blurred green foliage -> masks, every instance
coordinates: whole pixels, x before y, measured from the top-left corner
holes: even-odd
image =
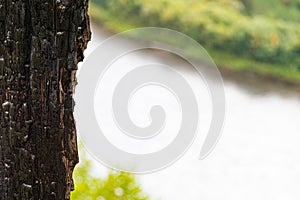
[[[262,15],[266,17],[277,19],[282,19],[288,21],[292,21],[299,22],[300,16],[300,11],[299,13],[300,7],[300,0],[249,0],[242,0],[250,2],[250,4],[248,8],[250,15]]]
[[[222,52],[247,59],[251,61],[265,63],[260,66],[264,67],[269,66],[271,71],[274,65],[280,73],[276,75],[283,76],[288,79],[291,73],[297,72],[297,77],[300,77],[300,26],[299,22],[300,16],[300,0],[191,0],[92,0],[91,7],[97,7],[101,10],[92,9],[92,16],[99,18],[114,31],[122,31],[129,28],[140,26],[159,26],[174,29],[182,32],[190,36],[202,44],[205,48],[209,50]]]
[[[144,25],[151,26],[161,26],[179,30],[191,36],[202,44],[210,47],[224,50],[240,55],[246,55],[256,60],[273,63],[290,64],[295,62],[300,69],[299,59],[300,47],[300,25],[296,22],[279,19],[269,18],[262,16],[250,16],[243,14],[245,7],[242,2],[235,0],[217,0],[213,1],[203,0],[188,0],[184,1],[180,0],[111,0],[109,1],[102,1],[102,5],[114,15],[124,19],[130,18]]]
[[[71,194],[71,200],[148,200],[149,198],[145,195],[140,187],[136,181],[135,177],[133,175],[126,173],[113,172],[109,173],[106,178],[97,178],[93,176],[92,171],[92,164],[90,160],[85,159],[85,156],[83,155],[80,163],[75,169],[74,174],[75,190]]]

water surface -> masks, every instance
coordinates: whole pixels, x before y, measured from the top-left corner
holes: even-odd
[[[193,86],[200,86],[195,88],[200,104],[200,125],[199,136],[185,155],[177,162],[170,167],[156,173],[137,176],[146,192],[150,194],[153,199],[172,200],[273,200],[300,200],[300,194],[300,111],[300,97],[298,89],[279,84],[275,84],[256,79],[246,79],[230,75],[224,76],[224,80],[227,105],[226,121],[221,139],[211,155],[204,160],[198,160],[199,153],[208,127],[211,114],[209,98],[204,84],[189,67],[185,67],[186,63],[174,56],[154,51],[148,50],[137,52],[120,59],[115,64],[116,71],[107,74],[115,77],[106,78],[109,89],[113,84],[113,80],[124,74],[121,67],[128,68],[132,65],[144,62],[172,63],[173,67],[179,70],[189,79]],[[169,119],[177,121],[181,120],[174,116],[178,111],[175,100],[166,96],[155,98],[164,92],[151,86],[135,97],[130,107],[136,117],[136,124],[145,125],[150,121],[144,116],[147,112],[143,107],[147,102],[160,100],[163,105],[167,104],[166,109],[171,112]],[[120,147],[133,152],[139,150],[145,153],[150,152],[165,145],[173,138],[176,127],[169,126],[167,136],[159,138],[154,145],[153,141],[141,146],[134,142],[128,147],[128,141],[124,138],[119,138],[115,135],[109,139]],[[86,56],[103,40],[109,37],[108,33],[93,26],[93,38],[88,47]],[[103,174],[108,170],[100,164],[94,163],[99,174]],[[103,90],[103,95],[110,95],[111,89]],[[104,123],[110,123],[109,119],[104,119]],[[127,45],[125,42],[118,45]]]

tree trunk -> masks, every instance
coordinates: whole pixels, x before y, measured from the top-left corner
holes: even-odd
[[[36,200],[61,199],[70,199],[70,192],[73,188],[72,173],[74,167],[78,161],[76,133],[73,115],[73,90],[76,82],[75,77],[78,62],[83,61],[83,52],[90,38],[89,19],[87,13],[88,0],[0,0],[0,200],[7,200],[16,199],[25,200],[32,199]]]

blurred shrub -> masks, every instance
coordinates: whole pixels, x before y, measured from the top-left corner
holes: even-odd
[[[188,0],[184,1],[180,0],[111,0],[106,2],[105,9],[109,11],[111,15],[119,17],[121,19],[129,19],[145,26],[161,26],[181,31],[191,36],[206,47],[222,50],[235,54],[245,56],[258,61],[288,65],[294,65],[299,63],[300,37],[300,25],[292,21],[290,22],[279,19],[274,19],[261,16],[250,16],[245,14],[245,6],[251,1],[225,0]]]
[[[74,174],[75,190],[71,194],[71,199],[74,200],[148,200],[148,198],[142,191],[140,187],[137,183],[134,176],[130,174],[124,173],[111,172],[106,178],[102,179],[93,177],[91,173],[92,167],[91,162],[84,159],[75,169]]]

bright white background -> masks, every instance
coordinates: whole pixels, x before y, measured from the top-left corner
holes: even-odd
[[[270,86],[263,83],[225,80],[225,87],[227,99],[227,115],[222,137],[212,154],[204,160],[200,161],[198,157],[209,121],[210,115],[210,107],[205,89],[200,81],[192,72],[182,70],[192,83],[199,83],[199,88],[195,90],[200,94],[200,115],[201,119],[199,136],[185,156],[169,168],[156,173],[138,176],[139,181],[146,192],[150,194],[153,199],[172,200],[278,200],[286,199],[291,200],[300,200],[300,194],[300,95],[288,89]],[[155,95],[158,91],[154,92],[155,88],[148,88],[147,92],[140,92],[131,107],[134,116],[140,116],[147,112],[141,111],[139,102],[143,105],[143,100]],[[93,40],[89,44],[86,55],[108,36],[104,31],[93,29]],[[158,62],[164,59],[163,55],[157,58],[153,55],[139,53],[134,55],[137,60],[154,59]],[[145,147],[144,152],[151,151],[164,145],[173,136],[169,136],[162,140],[157,141],[156,145]],[[107,172],[107,168],[95,162],[95,174],[102,176]],[[126,148],[127,140],[118,140],[116,136],[109,138],[122,148]],[[147,125],[147,118],[137,117],[134,122]],[[162,104],[169,102],[171,97],[161,97]],[[172,116],[176,114],[176,102],[174,100],[168,108],[175,108],[175,112]],[[135,147],[131,147],[127,151],[136,151]]]

